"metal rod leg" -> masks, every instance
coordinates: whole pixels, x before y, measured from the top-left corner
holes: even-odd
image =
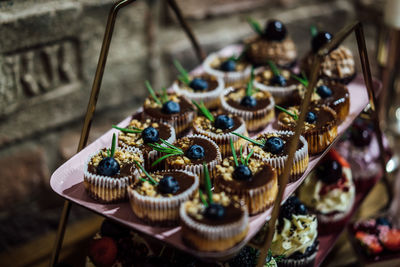
[[[58,227],[57,232],[55,243],[55,245],[52,252],[50,264],[51,267],[55,265],[58,261],[59,253],[60,252],[64,237],[66,227],[70,211],[72,205],[70,201],[65,201]]]

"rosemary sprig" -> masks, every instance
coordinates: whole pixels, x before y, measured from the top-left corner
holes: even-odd
[[[235,135],[236,135],[246,140],[247,141],[252,143],[258,146],[262,147],[266,144],[265,143],[261,141],[261,142],[250,138],[248,137],[235,132],[231,133]]]
[[[168,102],[169,98],[168,100],[168,96],[167,91],[165,87],[162,87],[161,101],[164,102],[162,103]]]
[[[184,154],[183,150],[177,147],[170,144],[166,141],[160,138],[161,142],[166,145],[166,147],[161,145],[157,143],[149,143],[148,146],[149,146],[153,149],[162,153],[166,154],[159,158],[151,164],[154,166],[158,164],[160,162],[169,157],[178,155],[182,155]]]
[[[297,121],[298,120],[298,116],[295,112],[293,113],[282,107],[278,105],[275,105],[276,108],[281,111],[293,117],[293,119]]]
[[[128,128],[122,128],[115,125],[112,125],[112,129],[113,128],[125,133],[140,133],[144,130],[134,127],[131,126],[132,129]]]
[[[316,26],[314,25],[313,24],[310,28],[310,32],[312,37],[314,37],[318,34],[318,30]]]
[[[230,144],[233,157],[234,158],[235,166],[238,166],[239,165],[236,153],[233,142],[232,138],[230,138]]]
[[[247,156],[245,160],[245,165],[248,166],[248,163],[250,158],[254,152],[254,149],[251,149],[251,150]]]
[[[264,34],[260,25],[259,22],[258,22],[250,17],[248,17],[247,20],[251,27],[254,31],[255,32],[259,35],[262,36]]]
[[[205,106],[203,101],[201,101],[199,105],[196,101],[192,100],[192,102],[197,108],[206,118],[212,122],[216,121],[215,120],[214,116],[212,114]]]
[[[306,87],[308,87],[309,83],[309,82],[304,73],[302,73],[303,78],[298,76],[294,74],[291,74],[291,77],[298,81],[303,85]]]
[[[188,73],[179,62],[180,61],[174,60],[173,62],[176,68],[180,73],[181,74],[178,78],[181,82],[187,85],[191,84],[190,83],[190,78]]]
[[[110,157],[114,157],[116,146],[116,137],[115,133],[113,133],[112,142],[111,148]]]
[[[245,160],[243,156],[243,145],[241,145],[239,151],[240,155],[240,159],[243,166],[244,164],[246,167],[246,163]]]
[[[110,149],[107,149],[107,157],[111,157],[111,153]]]
[[[148,179],[148,180],[141,178],[142,181],[147,181],[154,185],[158,185],[158,181],[157,183],[151,176],[143,167],[140,163],[135,160],[134,161],[135,163],[141,170],[146,176]]]
[[[280,72],[276,65],[273,61],[269,60],[267,62],[270,67],[272,71],[275,76],[279,76],[280,74]]]
[[[207,192],[208,199],[208,203],[213,203],[211,187],[211,183],[209,171],[207,166],[205,162],[203,162],[204,175],[205,181],[205,188]]]
[[[199,195],[200,199],[204,205],[204,206],[208,207],[208,204],[204,197],[204,196],[201,189],[199,189]]]
[[[252,65],[251,72],[251,76],[246,88],[246,96],[252,96],[252,95],[254,92],[253,88],[254,74],[254,68]]]
[[[159,98],[158,98],[149,81],[146,80],[145,83],[145,85],[150,94],[154,100],[157,104],[162,105],[162,103]]]

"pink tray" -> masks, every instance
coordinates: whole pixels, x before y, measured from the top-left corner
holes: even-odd
[[[107,205],[98,203],[89,197],[85,191],[83,183],[83,173],[84,163],[91,154],[104,147],[108,147],[113,134],[117,130],[111,129],[98,139],[74,156],[55,171],[52,176],[50,182],[52,189],[58,194],[64,198],[106,217],[114,220],[145,234],[203,259],[208,259],[212,260],[229,258],[235,254],[255,235],[270,216],[271,209],[268,210],[258,215],[250,217],[250,225],[248,234],[243,242],[239,243],[235,247],[223,252],[200,252],[187,247],[182,241],[180,227],[166,228],[149,226],[138,219],[132,212],[128,202],[119,204],[111,204]],[[348,85],[350,96],[350,111],[349,115],[343,123],[338,127],[338,136],[335,140],[336,142],[339,138],[368,104],[368,95],[361,75]],[[311,157],[309,165],[303,177],[294,183],[288,185],[285,191],[284,201],[293,193],[326,152],[331,148],[329,147],[324,153],[318,156]],[[237,45],[223,49],[223,53],[227,53],[233,51],[238,51]],[[127,125],[131,119],[129,116],[117,125],[123,127]],[[198,68],[194,71],[200,71],[202,68]],[[266,130],[272,129],[271,125]]]

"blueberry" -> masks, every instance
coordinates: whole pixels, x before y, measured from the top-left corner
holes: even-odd
[[[153,143],[159,141],[159,134],[158,130],[152,127],[147,127],[142,131],[141,135],[144,142],[145,143]]]
[[[266,141],[264,146],[264,150],[273,154],[278,154],[282,152],[284,147],[284,143],[282,139],[278,137],[269,137]]]
[[[312,112],[307,112],[306,117],[306,122],[312,124],[316,122],[317,118],[316,114]]]
[[[281,75],[274,75],[272,79],[271,80],[271,84],[273,85],[282,86],[286,86],[287,83],[285,78]]]
[[[296,208],[296,212],[297,214],[306,215],[307,213],[307,209],[303,203],[299,203]]]
[[[166,175],[160,180],[158,186],[158,190],[163,194],[173,194],[177,192],[180,189],[178,181],[173,177],[171,176]]]
[[[285,25],[281,22],[277,20],[268,20],[267,23],[265,31],[265,37],[270,40],[277,41],[281,41],[286,37],[287,33],[287,31]]]
[[[224,130],[233,128],[234,124],[234,120],[230,117],[226,115],[218,115],[215,120],[214,124],[216,128]]]
[[[246,96],[244,97],[243,97],[240,103],[240,105],[244,106],[245,107],[255,107],[257,105],[257,101],[254,97],[250,96]]]
[[[168,101],[164,103],[162,107],[162,112],[166,114],[172,114],[179,113],[180,111],[180,107],[179,103],[172,101]]]
[[[391,227],[392,227],[392,225],[387,218],[383,217],[378,217],[376,220],[376,224],[379,225],[385,225]]]
[[[316,88],[318,89],[316,91],[318,95],[322,98],[326,98],[332,96],[332,90],[328,87],[326,85],[322,85]]]
[[[236,70],[236,62],[233,60],[227,60],[225,61],[221,64],[220,69],[227,72],[232,72]]]
[[[102,159],[98,165],[97,168],[97,174],[107,176],[112,176],[116,174],[120,171],[120,167],[118,162],[112,157],[107,157],[103,159]]]
[[[318,166],[316,170],[317,174],[317,177],[325,183],[328,184],[332,184],[338,181],[342,176],[342,166],[335,160],[327,160]]]
[[[190,159],[196,160],[204,158],[205,154],[204,148],[202,146],[198,145],[195,144],[195,145],[190,146],[188,150],[186,152],[186,156]]]
[[[212,203],[208,205],[209,206],[205,209],[205,213],[204,214],[206,218],[213,220],[220,219],[224,217],[225,213],[225,208],[220,204],[216,203]]]
[[[365,147],[369,145],[372,139],[372,137],[373,131],[368,128],[357,127],[353,127],[351,130],[351,134],[350,136],[353,143],[356,147]]]
[[[327,32],[320,32],[314,37],[313,37],[311,42],[312,50],[314,53],[318,52],[319,49],[332,40],[333,36],[331,33]]]
[[[292,214],[295,214],[296,206],[297,206],[299,202],[297,198],[298,197],[293,196],[291,197],[289,197],[281,207],[280,212],[280,218],[285,218],[289,220],[291,220],[292,216]]]
[[[249,167],[242,164],[239,164],[235,169],[233,175],[234,178],[238,180],[250,180],[252,177],[252,173]]]
[[[208,87],[208,82],[205,80],[201,78],[195,78],[190,82],[189,86],[196,91],[203,91],[207,89]]]

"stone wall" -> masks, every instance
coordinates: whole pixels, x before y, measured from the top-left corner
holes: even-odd
[[[113,0],[1,0],[0,5],[0,209],[0,251],[19,244],[56,227],[61,208],[62,200],[53,193],[49,187],[50,174],[64,161],[74,154],[76,150],[83,116],[85,112],[97,62],[108,11]],[[90,140],[94,139],[109,128],[112,123],[117,123],[138,108],[146,94],[143,84],[145,79],[150,79],[156,88],[162,85],[168,86],[177,73],[172,66],[171,59],[176,57],[185,67],[190,68],[198,64],[189,42],[165,4],[158,1],[139,1],[122,10],[118,19],[110,50]],[[314,0],[300,1],[296,0],[198,1],[179,1],[183,10],[203,46],[209,51],[218,49],[230,43],[239,41],[252,33],[246,22],[246,17],[250,16],[263,22],[268,18],[278,18],[285,22],[302,55],[309,49],[309,26],[313,24],[334,32],[358,17],[353,1],[337,0]],[[366,28],[372,63],[375,47],[376,33],[372,21]],[[74,206],[71,220],[80,218],[88,213]],[[351,38],[346,43],[355,49],[355,39]]]

